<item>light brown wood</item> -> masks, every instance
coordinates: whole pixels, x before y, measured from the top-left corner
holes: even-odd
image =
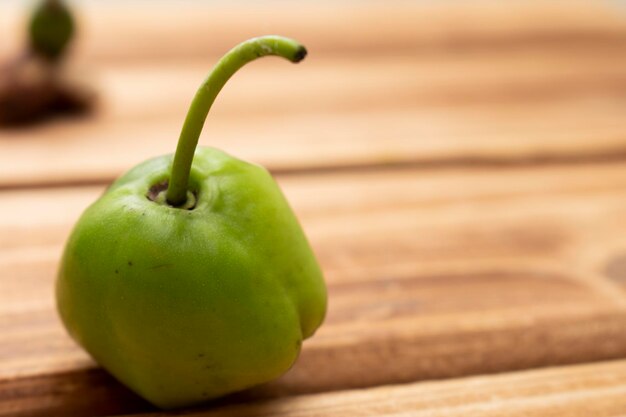
[[[515,417],[529,416],[542,417],[612,417],[623,416],[626,409],[626,361],[618,361],[589,365],[575,366],[486,377],[476,377],[438,382],[401,385],[320,395],[303,396],[214,409],[207,409],[183,414],[192,417],[240,417],[283,416],[287,417],[402,416],[423,417]],[[156,413],[151,417],[164,416],[168,414]]]
[[[280,122],[270,119],[253,119],[254,127],[234,121],[213,121],[201,139],[201,145],[218,147],[242,158],[266,165],[275,172],[303,169],[332,169],[336,167],[360,167],[370,165],[409,164],[431,166],[475,163],[514,164],[537,160],[623,159],[626,152],[624,145],[623,104],[620,99],[597,100],[589,98],[572,103],[515,105],[494,110],[478,106],[471,110],[438,109],[421,112],[419,116],[410,109],[318,115],[297,115]],[[48,126],[44,130],[21,131],[8,140],[0,139],[0,187],[108,182],[139,162],[156,155],[171,153],[181,124],[177,121],[152,121],[148,123],[117,123],[95,126],[85,124]]]
[[[626,356],[626,299],[619,280],[606,278],[606,266],[613,265],[612,277],[616,276],[615,262],[626,253],[626,225],[624,221],[626,170],[618,163],[483,170],[434,171],[410,169],[282,176],[281,183],[303,223],[324,268],[329,283],[330,309],[325,326],[306,344],[298,364],[280,380],[247,393],[245,398],[271,397],[560,364]],[[100,410],[129,412],[142,404],[137,400],[118,402],[114,399],[131,395],[92,369],[91,360],[66,337],[53,312],[52,285],[61,245],[77,215],[100,192],[102,188],[69,188],[63,189],[13,191],[0,194],[0,226],[6,233],[0,238],[2,274],[0,281],[0,330],[3,335],[0,404],[31,404],[45,414],[51,405],[78,415],[94,404],[108,404]],[[68,388],[60,394],[52,387],[60,384]]]
[[[623,42],[623,30],[626,24],[615,8],[608,4],[593,1],[563,0],[528,3],[522,0],[515,0],[504,3],[483,0],[453,5],[435,2],[394,1],[392,5],[346,1],[289,3],[274,1],[260,3],[248,0],[235,3],[197,2],[190,0],[174,2],[152,2],[149,9],[142,2],[85,2],[77,5],[81,22],[81,43],[77,49],[90,61],[124,60],[131,61],[174,59],[221,54],[234,43],[259,34],[278,33],[300,38],[316,50],[339,55],[396,51],[436,53],[451,53],[480,48],[532,45],[567,46],[570,36],[582,43],[599,40],[606,44]],[[0,33],[4,41],[0,46],[0,54],[7,54],[20,45],[24,6],[20,1],[5,1],[0,4]]]
[[[54,312],[53,284],[63,243],[80,213],[114,177],[147,157],[172,152],[187,105],[198,84],[219,55],[240,40],[263,33],[282,33],[302,40],[310,49],[309,59],[296,67],[269,58],[240,73],[224,90],[214,108],[201,142],[269,167],[276,174],[307,233],[323,267],[329,287],[329,314],[323,327],[306,344],[297,365],[281,379],[225,399],[191,415],[242,415],[589,416],[623,415],[626,411],[626,191],[626,21],[615,3],[589,1],[448,3],[396,1],[392,5],[354,2],[234,2],[164,2],[79,2],[84,29],[73,55],[76,73],[97,80],[101,105],[93,118],[55,121],[21,130],[0,131],[0,416],[111,415],[148,412],[154,409],[104,372],[67,336]],[[21,2],[0,1],[0,58],[16,50]],[[617,362],[426,383],[412,382],[620,358]]]
[[[262,15],[270,22],[293,22],[294,31],[280,32],[297,36],[301,26],[303,42],[310,46],[311,56],[297,67],[269,59],[241,72],[222,92],[211,114],[200,144],[215,146],[278,171],[390,164],[461,164],[470,161],[502,163],[539,159],[600,157],[625,158],[626,62],[626,24],[608,4],[564,2],[538,6],[481,4],[456,8],[405,3],[387,7],[326,3],[282,7],[274,13],[264,4]],[[235,33],[249,27],[255,9],[215,6],[178,7],[166,2],[151,7],[150,13],[137,13],[137,4],[90,2],[83,7],[94,27],[85,34],[87,45],[77,51],[77,57],[88,61],[102,92],[100,110],[93,118],[48,123],[26,130],[0,130],[0,187],[107,182],[145,158],[173,151],[187,107],[197,86],[215,61],[214,54],[204,53],[205,46],[219,41],[219,52],[233,45],[229,36],[208,36],[207,31]],[[365,37],[347,34],[335,43],[329,38],[343,32],[348,15],[352,29]],[[395,47],[367,47],[377,40],[399,44]],[[212,8],[217,7],[231,18],[221,23]],[[209,25],[205,18],[209,15],[219,21],[217,26]],[[232,27],[234,15],[242,16],[243,21]],[[292,18],[298,12],[308,24]],[[378,20],[377,30],[364,30]]]

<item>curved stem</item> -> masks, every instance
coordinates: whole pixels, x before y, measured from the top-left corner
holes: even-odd
[[[214,67],[196,93],[186,117],[179,139],[172,168],[171,176],[166,196],[167,202],[173,206],[180,206],[184,204],[186,199],[190,170],[198,140],[208,113],[217,95],[230,77],[244,65],[258,58],[269,55],[280,56],[296,63],[304,59],[307,53],[306,49],[296,41],[287,38],[276,36],[264,36],[245,41],[226,53]]]

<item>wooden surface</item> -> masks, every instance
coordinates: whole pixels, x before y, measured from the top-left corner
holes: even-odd
[[[192,412],[188,416],[226,416],[230,417],[249,416],[265,416],[308,417],[371,416],[458,417],[496,417],[541,416],[564,417],[606,417],[623,416],[626,409],[626,360],[601,364],[572,366],[568,368],[521,372],[489,377],[478,377],[430,383],[400,385],[328,394],[296,397],[278,401],[263,402],[219,408],[215,410]],[[150,417],[165,416],[161,412]]]
[[[201,141],[279,171],[396,164],[454,164],[625,157],[624,111],[626,92],[626,20],[605,4],[568,2],[528,6],[523,2],[500,5],[485,2],[452,7],[396,2],[391,7],[328,2],[293,6],[256,6],[190,5],[173,10],[169,2],[156,3],[147,13],[140,2],[117,2],[111,7],[92,2],[83,7],[85,37],[75,50],[83,76],[92,75],[101,87],[100,111],[94,118],[69,124],[58,122],[26,130],[0,132],[0,187],[34,184],[106,183],[141,160],[173,150],[188,104],[200,81],[219,55],[237,41],[258,33],[282,33],[301,39],[310,49],[309,59],[296,67],[270,58],[240,72],[224,90],[213,109]],[[8,36],[18,28],[7,23],[5,31]]]
[[[329,288],[329,314],[323,327],[307,342],[296,366],[279,380],[189,412],[193,415],[394,415],[410,413],[417,416],[626,415],[626,322],[626,11],[608,3],[490,3],[440,4],[308,3],[271,12],[264,6],[159,2],[146,13],[142,2],[89,2],[81,6],[86,31],[74,54],[78,66],[94,74],[101,92],[100,111],[90,119],[56,120],[26,129],[0,132],[0,416],[111,415],[149,412],[153,409],[102,371],[69,339],[56,316],[52,289],[62,246],[75,220],[115,176],[147,157],[172,151],[192,91],[219,54],[236,41],[258,33],[279,32],[304,40],[312,54],[297,68],[279,61],[258,62],[235,77],[217,102],[201,141],[271,168],[300,219],[322,265]],[[0,2],[0,35],[13,35],[0,46],[0,55],[8,55],[17,42],[17,4]],[[433,382],[422,381],[506,372],[510,374]],[[513,371],[550,366],[562,368],[519,373]]]

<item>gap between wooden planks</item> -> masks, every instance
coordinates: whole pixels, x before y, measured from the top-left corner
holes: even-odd
[[[480,170],[464,169],[428,173],[411,169],[278,177],[299,216],[320,259],[329,283],[330,309],[326,324],[305,346],[298,364],[280,380],[244,393],[244,398],[263,398],[535,367],[626,357],[626,331],[625,268],[617,268],[626,253],[626,193],[626,171],[621,163]],[[0,281],[0,415],[20,411],[24,415],[48,414],[51,410],[72,414],[112,414],[146,409],[146,405],[101,372],[92,370],[93,364],[66,336],[53,311],[52,286],[61,245],[77,216],[101,191],[101,187],[7,191],[0,194],[0,266],[3,272]]]

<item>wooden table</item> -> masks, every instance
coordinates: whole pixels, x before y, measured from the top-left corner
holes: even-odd
[[[91,118],[53,121],[25,129],[0,132],[0,416],[118,415],[157,412],[101,370],[69,339],[56,316],[52,289],[62,245],[80,213],[120,173],[148,157],[172,151],[188,104],[199,82],[220,54],[240,40],[263,33],[280,33],[300,39],[310,49],[310,57],[297,67],[269,58],[244,70],[225,88],[209,118],[201,142],[270,167],[298,214],[323,267],[329,288],[329,314],[323,327],[305,345],[297,365],[281,379],[195,410],[186,410],[182,415],[387,416],[625,416],[626,412],[626,8],[604,2],[411,3],[335,2],[225,3],[175,2],[81,2],[82,37],[73,54],[77,67],[96,78],[100,91],[99,111]],[[18,45],[19,2],[0,3],[0,37],[0,55],[7,56]]]

